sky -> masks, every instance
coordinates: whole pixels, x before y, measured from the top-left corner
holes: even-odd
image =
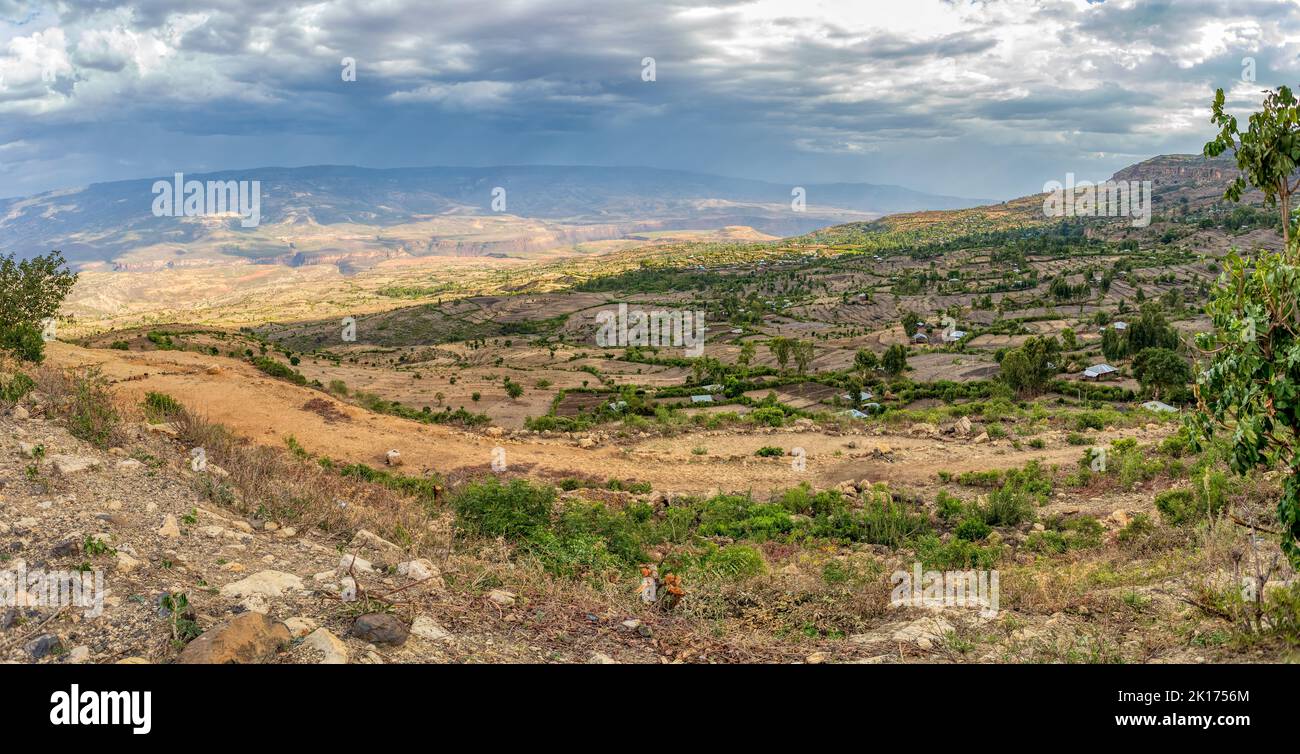
[[[1214,131],[1207,120],[1214,88],[1224,87],[1233,110],[1248,113],[1266,87],[1300,83],[1300,3],[1293,0],[778,0],[694,2],[679,0],[320,0],[172,0],[0,1],[0,198],[104,181],[266,166],[341,164],[369,166],[568,164],[670,168],[802,185],[829,182],[886,183],[945,195],[1002,199],[1034,193],[1070,172],[1094,181],[1157,153],[1197,152]],[[355,80],[345,80],[344,58],[355,60]]]

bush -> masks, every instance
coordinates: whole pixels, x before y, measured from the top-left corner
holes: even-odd
[[[706,570],[726,579],[735,580],[760,575],[766,571],[766,564],[760,552],[754,547],[743,545],[729,545],[721,548],[704,559],[701,565]]]
[[[754,424],[775,427],[781,427],[785,419],[785,414],[780,408],[772,406],[757,408],[749,415],[750,419]]]
[[[771,446],[765,446],[758,449],[755,453],[756,456],[763,457],[777,457],[782,456],[786,453],[782,448]]]
[[[273,377],[287,380],[297,385],[305,385],[308,380],[300,373],[286,365],[269,357],[258,357],[253,359],[253,364],[261,371]]]
[[[456,512],[458,525],[470,532],[491,536],[500,536],[515,540],[528,536],[549,523],[555,497],[554,489],[548,486],[534,485],[524,480],[514,480],[505,486],[495,479],[489,479],[483,482],[467,484],[453,499],[453,508]]]
[[[946,570],[951,569],[990,569],[995,566],[1000,555],[1000,547],[993,545],[981,546],[955,537],[946,543],[932,533],[919,538],[916,543],[917,557],[926,568]]]
[[[955,536],[960,539],[973,542],[982,540],[988,536],[992,531],[991,527],[980,518],[972,517],[968,517],[959,524],[954,531]]]
[[[0,325],[0,351],[7,351],[22,361],[40,364],[44,358],[44,341],[40,329],[34,325],[26,323],[5,323]]]
[[[48,372],[42,375],[42,390],[52,397],[54,410],[64,421],[71,434],[99,448],[107,448],[120,443],[122,418],[118,411],[107,380],[97,368],[90,368],[82,371]]]
[[[149,391],[142,404],[146,414],[150,419],[157,421],[163,421],[180,413],[184,410],[181,404],[169,395],[162,393]]]
[[[24,373],[19,372],[6,379],[0,376],[0,401],[15,403],[23,399],[35,386],[33,380]]]
[[[1171,489],[1159,493],[1155,499],[1155,505],[1165,523],[1175,526],[1182,526],[1194,523],[1219,512],[1226,502],[1221,489],[1207,494],[1201,490],[1199,495],[1188,489]],[[1217,476],[1223,477],[1222,473]]]

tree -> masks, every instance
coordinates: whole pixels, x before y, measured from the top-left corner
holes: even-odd
[[[1074,351],[1078,346],[1076,332],[1070,328],[1066,328],[1061,332],[1061,337],[1065,350]]]
[[[796,362],[798,373],[802,375],[805,373],[814,355],[814,346],[811,340],[796,340],[793,345],[793,356]]]
[[[1021,347],[1007,352],[1001,361],[1000,376],[1007,385],[1018,392],[1038,392],[1060,371],[1061,355],[1059,341],[1054,337],[1029,337]]]
[[[915,313],[909,310],[901,314],[901,323],[906,333],[909,338],[915,335],[919,331],[920,317]]]
[[[882,360],[882,365],[885,370],[891,377],[895,377],[903,373],[907,367],[907,349],[900,344],[894,344],[887,349]]]
[[[864,348],[857,351],[854,358],[854,366],[861,378],[865,380],[878,365],[878,358],[873,351]]]
[[[1154,398],[1159,399],[1163,390],[1182,388],[1194,379],[1190,368],[1185,360],[1175,352],[1167,348],[1153,347],[1144,349],[1137,354],[1133,362],[1133,373],[1144,388],[1152,392]]]
[[[1300,178],[1294,184],[1289,182],[1300,160],[1300,112],[1297,108],[1297,100],[1288,86],[1281,86],[1275,91],[1270,91],[1262,102],[1262,110],[1251,115],[1247,132],[1240,132],[1236,118],[1226,113],[1224,90],[1217,89],[1213,103],[1211,122],[1222,129],[1217,137],[1204,145],[1204,155],[1215,158],[1226,151],[1232,151],[1241,174],[1230,183],[1225,191],[1224,198],[1237,202],[1248,183],[1262,191],[1268,205],[1280,204],[1285,248],[1291,249],[1291,196],[1300,185]]]
[[[755,356],[756,348],[753,341],[746,341],[742,346],[737,360],[740,365],[749,366]]]
[[[1249,182],[1282,202],[1285,252],[1259,254],[1250,264],[1233,251],[1224,262],[1224,269],[1206,310],[1214,325],[1214,332],[1197,334],[1196,345],[1211,363],[1196,376],[1197,411],[1187,418],[1199,444],[1220,430],[1231,433],[1231,468],[1242,475],[1257,467],[1284,471],[1283,487],[1277,510],[1281,548],[1294,568],[1300,569],[1300,339],[1296,324],[1300,314],[1300,241],[1290,231],[1290,197],[1295,187],[1287,182],[1300,156],[1296,101],[1285,86],[1264,100],[1264,110],[1251,116],[1248,134],[1238,134],[1235,121],[1223,115],[1223,91],[1215,92],[1214,121],[1224,127],[1218,139],[1205,147],[1211,157],[1235,146],[1238,165]],[[1229,187],[1226,197],[1238,200],[1245,183],[1240,177]]]
[[[503,380],[503,386],[509,398],[514,399],[521,397],[524,391],[521,385],[511,380],[508,377]]]
[[[776,359],[781,370],[784,371],[791,357],[793,342],[788,338],[778,336],[771,338],[768,342],[768,349]]]
[[[44,355],[44,341],[42,335],[42,320],[56,316],[63,301],[75,283],[77,276],[68,269],[60,251],[53,251],[48,254],[17,262],[14,255],[0,255],[0,350],[7,351],[26,361],[40,362]]]

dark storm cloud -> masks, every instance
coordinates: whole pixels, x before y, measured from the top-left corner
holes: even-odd
[[[1206,106],[1215,86],[1230,88],[1230,101],[1247,107],[1259,88],[1296,78],[1300,14],[1294,3],[1261,0],[1085,3],[1077,0],[826,2],[813,7],[790,0],[698,3],[633,0],[519,0],[508,2],[209,0],[180,4],[167,0],[64,2],[50,5],[0,0],[0,197],[78,183],[191,169],[315,163],[394,165],[550,162],[641,164],[801,182],[856,180],[900,184],[950,194],[1002,197],[1036,191],[1043,181],[1072,170],[1097,177],[1155,153],[1196,150],[1208,133]],[[339,76],[343,57],[356,59],[358,82],[343,82]],[[1245,55],[1256,59],[1258,83],[1239,80]],[[644,57],[655,58],[657,81],[641,80]]]

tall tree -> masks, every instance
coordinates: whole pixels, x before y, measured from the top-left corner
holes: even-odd
[[[76,282],[77,275],[70,271],[60,251],[53,251],[48,254],[17,262],[15,255],[0,255],[0,350],[10,352],[24,360],[36,362],[43,360],[44,349],[41,322],[57,315],[63,301]]]
[[[1280,204],[1285,248],[1291,249],[1291,197],[1300,186],[1300,177],[1294,184],[1290,182],[1300,160],[1300,112],[1297,101],[1289,87],[1281,86],[1275,91],[1270,91],[1264,99],[1261,110],[1250,115],[1247,132],[1240,132],[1235,116],[1227,115],[1223,88],[1216,90],[1210,121],[1221,129],[1217,137],[1204,145],[1204,155],[1215,158],[1226,151],[1233,151],[1242,174],[1233,180],[1226,189],[1224,198],[1238,202],[1248,182],[1260,190],[1269,204]]]

